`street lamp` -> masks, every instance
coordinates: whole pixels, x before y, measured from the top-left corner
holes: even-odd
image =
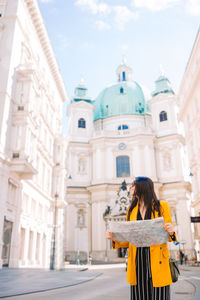
[[[57,200],[59,195],[56,192],[55,196],[54,207],[54,215],[53,230],[52,234],[51,251],[50,266],[50,270],[54,270],[55,268],[55,259],[56,243],[56,233],[57,217]]]

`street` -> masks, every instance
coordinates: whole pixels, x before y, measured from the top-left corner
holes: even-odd
[[[20,300],[62,300],[66,299],[73,300],[113,300],[115,299],[128,300],[130,296],[129,293],[129,286],[126,281],[126,273],[124,268],[112,268],[108,269],[102,269],[99,271],[103,274],[90,281],[76,285],[49,291],[20,296],[5,298],[3,299]],[[185,300],[200,299],[200,294],[197,294],[196,294],[194,299],[195,290],[199,293],[200,281],[200,275],[199,268],[181,267],[181,276],[179,277],[179,281],[171,286],[171,300]],[[94,270],[93,272],[97,272],[98,270]]]

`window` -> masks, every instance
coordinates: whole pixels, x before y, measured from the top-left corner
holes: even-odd
[[[124,92],[124,88],[122,86],[120,89],[120,93],[123,94]]]
[[[122,75],[123,81],[126,81],[126,74],[123,70]]]
[[[130,166],[129,157],[127,156],[119,156],[117,157],[116,158],[116,163],[117,177],[129,177],[130,175]]]
[[[165,111],[161,111],[163,112],[160,112],[159,116],[160,118],[160,122],[166,121],[167,119],[167,113]]]
[[[82,118],[81,117],[78,121],[78,128],[86,128],[86,121]]]
[[[128,125],[122,124],[124,125],[119,125],[118,128],[118,130],[127,130],[128,129]]]

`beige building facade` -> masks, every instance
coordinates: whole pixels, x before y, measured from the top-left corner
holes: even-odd
[[[200,121],[199,117],[200,111],[200,30],[199,30],[196,37],[190,57],[188,61],[181,85],[179,93],[180,119],[184,124],[186,138],[185,139],[188,150],[191,175],[192,183],[193,199],[192,203],[193,213],[193,217],[197,217],[194,226],[194,230],[195,248],[197,252],[197,257],[200,261],[200,163],[199,159],[200,151]]]
[[[0,200],[0,266],[17,267],[35,267],[48,268],[54,256],[54,268],[60,268],[63,264],[63,234],[65,198],[65,169],[66,141],[62,134],[62,106],[67,97],[66,92],[39,8],[37,0],[8,0],[0,2],[0,93],[0,187],[1,191]]]

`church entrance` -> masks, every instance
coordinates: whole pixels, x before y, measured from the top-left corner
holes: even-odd
[[[3,237],[3,241],[2,258],[2,263],[3,267],[7,267],[9,266],[10,252],[11,242],[12,232],[13,222],[7,221],[5,217],[4,219]]]

